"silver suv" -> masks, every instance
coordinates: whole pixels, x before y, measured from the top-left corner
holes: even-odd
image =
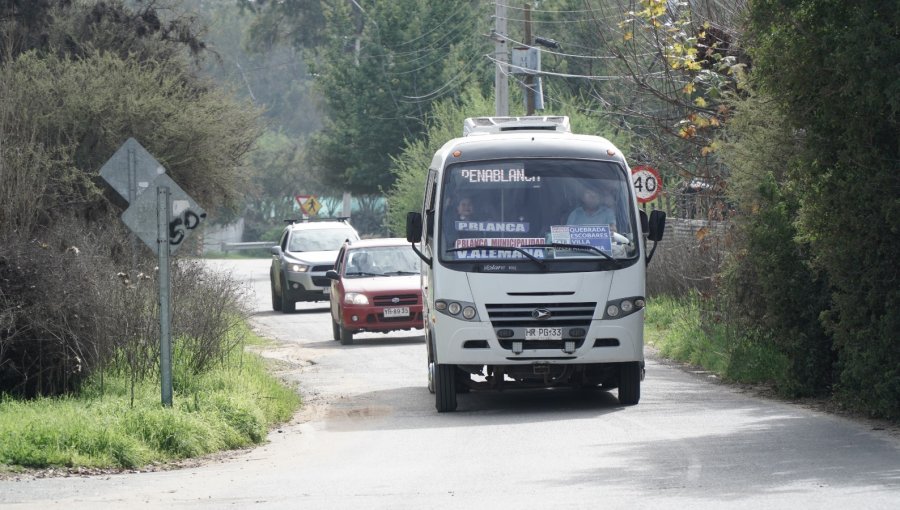
[[[299,301],[325,301],[329,300],[330,280],[325,277],[325,272],[333,269],[339,249],[346,240],[358,240],[359,236],[356,230],[343,218],[320,221],[298,221],[290,220],[281,235],[279,245],[271,247],[272,257],[270,276],[273,310],[288,313],[295,311],[295,304]]]

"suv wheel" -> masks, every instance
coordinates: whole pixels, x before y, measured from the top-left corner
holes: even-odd
[[[281,311],[282,307],[281,297],[276,293],[274,277],[270,273],[270,282],[272,301],[272,307],[273,311]]]
[[[339,324],[335,322],[333,318],[332,319],[333,339],[336,340],[340,340],[340,329]]]
[[[288,288],[286,280],[282,277],[281,282],[282,282],[280,298],[280,308],[283,314],[292,313],[295,311],[295,306],[296,302],[288,298]]]

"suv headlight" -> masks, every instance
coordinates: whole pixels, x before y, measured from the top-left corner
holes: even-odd
[[[309,272],[310,266],[298,263],[292,263],[288,265],[288,271],[301,273],[304,272]]]
[[[368,305],[369,301],[366,295],[361,293],[351,292],[347,292],[344,297],[344,304],[361,305]]]

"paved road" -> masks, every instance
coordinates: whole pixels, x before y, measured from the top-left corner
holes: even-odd
[[[416,333],[359,336],[358,344],[343,347],[332,340],[326,305],[298,305],[298,314],[271,313],[265,261],[214,261],[215,266],[246,280],[257,312],[253,320],[258,329],[282,342],[266,355],[282,359],[280,374],[299,384],[307,406],[292,422],[271,433],[266,445],[181,470],[101,476],[0,481],[0,508],[302,508],[306,509],[535,508],[737,508],[900,509],[900,439],[868,424],[761,398],[710,381],[708,377],[650,359],[641,402],[637,407],[620,407],[613,393],[564,391],[517,391],[461,395],[458,413],[437,414],[426,388],[423,337]]]

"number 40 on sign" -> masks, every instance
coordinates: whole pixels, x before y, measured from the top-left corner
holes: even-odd
[[[648,166],[643,165],[632,168],[632,177],[638,202],[645,203],[655,200],[659,195],[662,184],[660,176],[657,170]]]

